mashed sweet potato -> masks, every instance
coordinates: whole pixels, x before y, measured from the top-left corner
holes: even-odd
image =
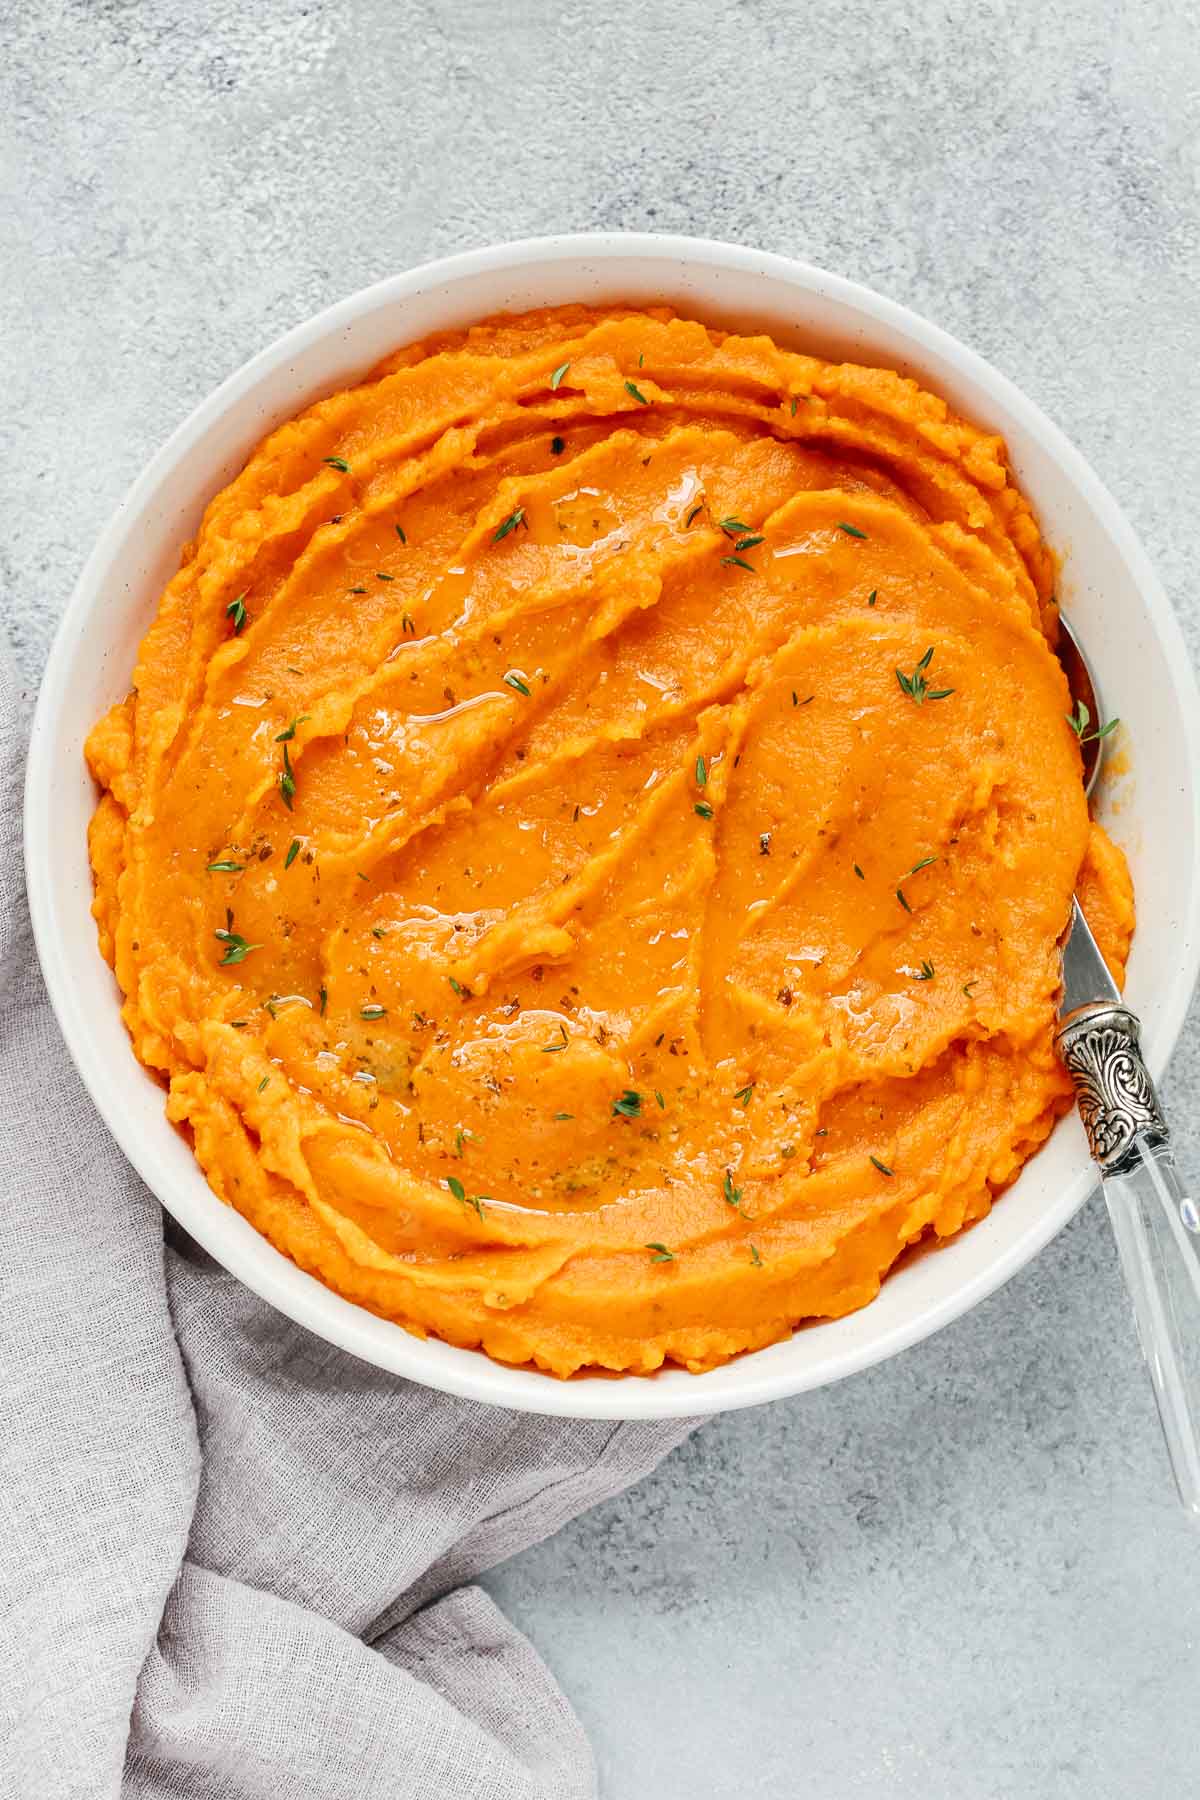
[[[510,317],[411,347],[274,432],[209,507],[143,643],[131,694],[93,728],[87,754],[103,793],[90,836],[101,947],[114,964],[136,1055],[168,1084],[167,1103],[215,1190],[307,1271],[405,1327],[565,1375],[583,1366],[648,1372],[669,1358],[697,1370],[868,1302],[905,1246],[978,1219],[1046,1135],[1071,1094],[1052,1049],[1059,937],[1078,883],[1119,969],[1133,924],[1125,863],[1088,817],[1056,638],[1052,562],[999,441],[892,371],[824,362],[657,311],[569,308]]]

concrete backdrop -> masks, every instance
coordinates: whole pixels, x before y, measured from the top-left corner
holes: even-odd
[[[59,611],[98,528],[150,453],[200,398],[263,343],[334,298],[415,261],[509,236],[592,227],[689,231],[795,253],[863,280],[930,315],[993,359],[1067,429],[1134,518],[1197,646],[1198,225],[1200,42],[1187,9],[1168,0],[816,0],[816,4],[453,0],[10,0],[0,35],[1,607],[29,684],[34,685]],[[1200,1539],[1177,1512],[1101,1209],[1094,1201],[1024,1276],[937,1339],[836,1389],[711,1423],[642,1485],[496,1573],[488,1585],[545,1652],[591,1731],[610,1800],[704,1796],[912,1797],[916,1800],[1117,1800],[1194,1793],[1200,1783],[1196,1672]],[[1200,1169],[1198,1039],[1192,1023],[1166,1088],[1186,1159]]]

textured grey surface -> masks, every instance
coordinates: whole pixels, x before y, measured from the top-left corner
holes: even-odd
[[[380,275],[449,250],[528,233],[599,226],[694,231],[796,253],[865,280],[933,317],[991,357],[1065,427],[1133,515],[1198,647],[1197,510],[1200,41],[1188,9],[1166,0],[920,0],[813,5],[464,0],[134,4],[17,0],[6,11],[0,90],[4,516],[0,531],[0,605],[32,684],[64,598],[98,529],[151,450],[217,381],[283,328]],[[1200,1781],[1195,1705],[1200,1543],[1176,1511],[1101,1212],[1094,1202],[1024,1276],[937,1339],[840,1388],[712,1423],[648,1481],[498,1572],[490,1586],[546,1653],[593,1734],[607,1800],[727,1795],[1102,1800],[1193,1793]],[[1193,1169],[1200,1164],[1198,1038],[1193,1020],[1165,1091]]]

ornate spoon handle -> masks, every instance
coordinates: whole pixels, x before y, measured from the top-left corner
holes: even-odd
[[[1058,1050],[1072,1078],[1091,1153],[1100,1170],[1104,1193],[1180,1496],[1187,1509],[1200,1519],[1200,1213],[1178,1180],[1162,1110],[1140,1051],[1138,1021],[1125,1007],[1104,1003],[1079,1009],[1069,1016],[1057,1035]]]

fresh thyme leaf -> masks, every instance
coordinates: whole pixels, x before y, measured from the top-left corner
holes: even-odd
[[[323,1017],[326,1013],[328,996],[326,987],[323,985],[318,989],[319,1005],[319,1014]]]
[[[665,1100],[660,1090],[655,1090],[655,1098],[660,1109],[665,1110]]]
[[[867,536],[865,532],[846,522],[843,521],[838,523],[838,527],[842,532],[855,538],[865,540]]]
[[[531,697],[531,691],[527,684],[514,672],[509,671],[504,677],[504,682],[516,691],[526,697]]]
[[[574,1115],[566,1112],[558,1112],[554,1115],[555,1121],[568,1121],[573,1120]]]
[[[498,526],[493,535],[493,542],[498,542],[525,523],[525,507],[519,506]]]
[[[561,455],[565,448],[565,440],[560,436],[555,435],[551,440],[550,449],[552,455],[557,456]]]
[[[920,965],[919,972],[912,978],[922,982],[934,979],[935,971],[933,964],[927,959],[923,959]]]
[[[205,872],[219,872],[238,873],[243,872],[244,866],[234,861],[228,860],[221,860],[208,864]]]
[[[932,645],[926,651],[917,664],[911,676],[906,675],[897,667],[895,671],[898,683],[902,691],[920,705],[927,699],[934,700],[949,697],[954,691],[953,689],[931,690],[925,678],[924,671],[928,668],[934,653]]]
[[[649,405],[649,402],[632,380],[626,378],[624,385],[627,392],[639,403],[643,405]]]
[[[711,819],[714,815],[712,806],[707,801],[699,801],[694,804],[694,812],[701,817],[705,819]]]
[[[301,847],[301,840],[297,839],[292,839],[285,857],[284,870],[288,869],[294,861]]]
[[[298,725],[309,720],[312,715],[301,715],[294,718],[286,729],[276,736],[274,741],[278,743],[285,743],[294,739]]]
[[[766,538],[762,535],[749,534],[736,540],[734,544],[735,550],[739,552],[747,550],[763,543]]]
[[[383,1005],[376,1003],[369,1003],[360,1007],[360,1017],[365,1020],[374,1020],[384,1017],[387,1009]]]
[[[798,409],[799,397],[794,395],[791,400],[791,416],[794,417]]]
[[[283,768],[279,776],[279,785],[280,793],[285,805],[290,812],[293,808],[293,800],[296,790],[296,784],[287,746],[286,741],[283,750]]]
[[[402,615],[402,635],[416,635],[416,627],[415,622],[410,614],[406,612]]]
[[[731,1171],[726,1168],[722,1191],[725,1202],[732,1208],[743,1215],[741,1205],[743,1189],[734,1185]]]
[[[231,620],[235,636],[240,634],[247,620],[248,616],[244,603],[245,599],[245,592],[230,602],[225,608],[226,614]]]
[[[271,1078],[270,1075],[265,1075],[260,1081],[257,1087],[257,1093],[261,1094],[269,1084]]]
[[[557,367],[553,372],[550,378],[550,386],[552,390],[557,390],[570,367],[570,361],[568,360]]]
[[[757,1247],[752,1242],[749,1247],[751,1255],[751,1262],[753,1266],[758,1267],[763,1266],[762,1259]]]
[[[856,862],[851,864],[855,875],[861,880],[865,880],[865,876],[860,866]]]
[[[668,1262],[674,1260],[674,1253],[663,1244],[658,1242],[651,1242],[644,1245],[647,1249],[655,1253],[650,1260],[655,1263]]]
[[[638,366],[640,369],[644,364],[644,353],[639,353],[638,362]]]
[[[871,591],[867,601],[868,607],[874,607],[876,603],[877,593],[877,589]]]
[[[407,544],[407,538],[403,527],[397,522],[394,528],[397,536],[402,544]]]
[[[463,998],[464,994],[463,988],[456,978],[450,975],[447,979],[453,991],[458,998]]]
[[[897,899],[906,912],[912,914],[912,908],[902,888],[898,887],[895,891]]]
[[[719,527],[726,536],[735,537],[751,532],[753,528],[744,522],[732,516],[728,516],[718,522]]]
[[[379,925],[376,925],[371,928],[373,936],[379,940],[386,938],[387,934],[387,929]]]
[[[369,882],[370,878],[367,874],[361,871],[356,871],[356,877],[364,882]]]
[[[1087,728],[1091,722],[1090,710],[1082,699],[1076,701],[1076,708],[1074,714],[1065,715],[1067,722],[1077,737],[1081,745],[1094,741],[1099,741],[1108,736],[1120,722],[1119,718],[1114,718],[1090,733]]]
[[[737,1091],[734,1096],[735,1100],[739,1102],[744,1110],[747,1109],[751,1098],[754,1092],[755,1083],[750,1083]]]
[[[640,1116],[642,1107],[642,1095],[635,1090],[625,1090],[619,1099],[615,1100],[611,1104],[612,1115],[627,1118],[635,1118]]]
[[[697,756],[695,768],[695,779],[698,787],[703,788],[707,785],[708,773],[705,757],[701,754]]]
[[[964,984],[961,991],[965,997],[971,998],[973,989],[977,984],[977,978],[975,978]]]
[[[224,953],[220,959],[220,966],[239,964],[244,961],[247,955],[262,946],[256,943],[248,943],[245,937],[230,928],[217,928],[213,934],[224,946]]]
[[[892,1177],[894,1172],[893,1170],[872,1154],[869,1158],[870,1161],[879,1172],[886,1177]]]
[[[940,859],[935,855],[930,855],[918,861],[909,871],[909,875],[912,875],[935,863]]]
[[[342,473],[350,473],[350,465],[345,459],[339,456],[332,456],[321,459],[324,463]]]
[[[560,1022],[558,1029],[561,1035],[561,1042],[540,1047],[543,1053],[561,1053],[566,1049],[569,1043],[569,1038],[564,1025]]]
[[[350,588],[346,591],[351,595],[361,596],[367,594],[367,589],[363,586],[359,585]]]
[[[385,582],[392,582],[396,579],[394,575],[380,571],[376,571],[376,579]]]
[[[720,558],[721,566],[735,566],[752,573],[756,572],[753,565],[740,556],[736,555],[728,555]]]
[[[692,507],[686,516],[685,521],[685,529],[689,528],[694,519],[704,508],[705,502],[702,500]]]
[[[463,1184],[459,1178],[453,1175],[447,1178],[447,1185],[453,1197],[460,1202],[466,1203],[466,1193]]]

